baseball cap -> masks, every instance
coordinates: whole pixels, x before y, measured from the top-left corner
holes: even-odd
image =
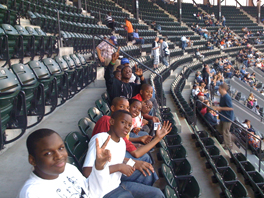
[[[127,58],[123,58],[121,61],[121,65],[127,64],[128,63],[129,64],[130,63],[128,59]]]
[[[117,38],[115,36],[111,36],[110,39],[110,41],[111,39],[116,46],[117,44]]]

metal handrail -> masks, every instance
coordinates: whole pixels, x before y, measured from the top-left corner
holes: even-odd
[[[161,75],[155,71],[145,65],[137,60],[133,57],[128,54],[120,49],[119,51],[127,56],[133,60],[146,69],[155,74],[159,77],[161,86],[162,91],[163,89],[163,79],[162,75]],[[95,61],[95,37],[100,38],[98,39],[102,40],[110,45],[116,49],[118,49],[118,47],[117,47],[109,42],[109,41],[105,39],[98,35],[94,35],[93,38],[93,57]],[[163,109],[164,104],[163,97],[161,97],[161,105]]]
[[[254,135],[249,132],[243,127],[233,121],[222,114],[211,107],[209,106],[197,99],[195,100],[194,98],[194,113],[196,116],[196,102],[198,102],[202,104],[211,110],[212,110],[226,119],[237,127],[241,129],[243,131],[248,135],[254,136],[254,137],[260,141],[260,147],[258,155],[259,159],[259,173],[261,170],[261,154],[262,142],[261,138],[259,138],[255,135]],[[246,143],[245,156],[247,157],[248,142],[248,138],[246,138]],[[195,127],[196,124],[196,119],[197,119],[195,115],[194,117],[194,121],[193,123]]]

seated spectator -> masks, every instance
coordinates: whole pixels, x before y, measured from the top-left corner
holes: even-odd
[[[181,37],[182,47],[182,51],[183,49],[184,51],[187,46],[187,38],[184,36]]]
[[[113,47],[104,41],[102,41],[96,48],[97,54],[100,61],[104,66],[108,66],[112,58],[112,54],[114,53],[114,47]],[[111,36],[109,40],[107,41],[113,45],[117,45],[117,38],[115,36]],[[120,65],[120,61],[118,60],[116,60],[116,66]]]
[[[195,53],[196,58],[200,59],[201,60],[205,59],[204,58],[204,56],[199,50],[199,49],[198,47]]]
[[[137,167],[136,164],[133,167],[126,164],[129,158],[125,158],[125,152],[126,148],[125,143],[123,139],[128,133],[132,124],[132,118],[129,112],[120,110],[113,113],[110,120],[110,130],[107,132],[100,133],[96,135],[91,139],[89,143],[89,147],[84,164],[83,168],[83,172],[86,177],[90,175],[92,167],[94,166],[96,153],[95,148],[96,142],[94,141],[98,138],[99,142],[104,142],[110,135],[110,140],[108,145],[106,147],[111,153],[111,161],[108,162],[111,171],[110,178],[107,185],[104,186],[101,190],[104,198],[115,198],[119,196],[128,197],[164,198],[164,194],[157,188],[136,182],[129,181],[122,181],[121,177],[131,177]],[[171,126],[167,121],[160,130],[157,130],[156,135],[158,137],[153,144],[155,145],[166,135],[171,131]],[[115,193],[108,193],[114,190]]]
[[[195,78],[196,82],[200,84],[202,81],[203,83],[203,78],[201,76],[201,72],[199,71],[197,71],[195,75]]]
[[[199,87],[200,89],[200,91],[198,95],[200,94],[201,95],[202,94],[208,98],[209,98],[209,93],[207,88],[206,90],[206,84],[203,82],[201,82]]]
[[[258,135],[255,134],[255,130],[253,129],[251,125],[251,121],[247,119],[242,123],[242,126],[246,128],[249,133],[250,131],[250,134],[247,134],[247,136],[249,140],[249,142],[247,142],[255,148],[258,149],[260,149],[260,141],[259,139],[261,139]],[[256,138],[260,138],[258,139]]]
[[[209,40],[206,44],[207,48],[210,50],[214,49],[214,47],[210,42]]]
[[[247,106],[252,109],[253,107],[257,105],[257,99],[255,99],[253,93],[250,93],[248,98],[247,101]]]
[[[249,73],[245,70],[247,69],[243,66],[241,70],[240,69],[240,73],[244,76],[243,77],[247,75]]]
[[[152,101],[153,104],[156,103],[156,99],[153,99],[153,87],[149,84],[145,83],[147,84],[143,84],[141,87],[139,94],[138,94],[132,98],[135,99],[136,99],[142,102],[144,101],[148,101],[148,100]],[[154,117],[152,112],[151,114],[153,115],[143,115],[144,119],[151,120],[154,122],[160,122],[159,118],[155,116]]]
[[[208,106],[210,106],[210,105],[209,101],[206,101],[204,106],[204,104],[203,103],[202,108],[200,112],[203,116],[207,113],[207,107]],[[207,105],[207,106],[206,106],[206,105]]]
[[[256,105],[256,106],[252,108],[252,111],[256,113],[258,115],[260,115],[260,109],[259,105]]]
[[[195,84],[194,84],[193,87],[192,92],[192,96],[196,99],[198,97],[199,91],[200,93],[199,86]]]
[[[186,40],[186,43],[188,47],[193,47],[193,42],[190,38],[189,36]]]
[[[161,30],[161,25],[156,23],[156,21],[153,21],[151,24],[151,28],[155,30],[160,32]]]
[[[133,31],[133,38],[135,39],[132,43],[140,44],[144,44],[145,42],[145,40],[143,38],[139,37],[138,30],[137,28],[134,33]]]
[[[112,55],[112,59],[108,66],[109,67],[106,67],[104,76],[106,83],[107,91],[109,95],[111,101],[116,97],[121,97],[121,96],[126,98],[129,99],[138,94],[140,90],[141,85],[145,83],[145,78],[144,78],[142,69],[137,68],[137,66],[135,66],[136,70],[135,74],[140,77],[141,83],[141,84],[130,83],[129,82],[131,78],[132,74],[132,70],[131,67],[127,66],[123,67],[121,71],[121,81],[115,78],[114,77],[113,72],[115,63],[119,56],[119,50]]]
[[[234,68],[229,64],[225,67],[224,71],[226,79],[227,78],[232,78],[234,72]]]
[[[95,160],[91,167],[89,178],[86,179],[79,171],[76,167],[68,163],[67,160],[68,155],[63,141],[58,133],[50,129],[40,129],[30,134],[27,139],[28,161],[34,168],[30,174],[29,178],[25,183],[20,192],[17,198],[26,198],[33,197],[44,198],[51,197],[49,198],[62,197],[87,197],[100,198],[104,196],[104,194],[101,190],[107,186],[110,178],[110,170],[107,162],[110,161],[111,155],[112,153],[105,149],[109,144],[110,138],[106,138],[104,141],[96,139],[96,146],[94,146],[94,150],[95,154],[94,158]]]
[[[110,29],[115,30],[115,28],[116,24],[114,19],[112,17],[112,13],[110,12],[108,12],[105,19],[106,19],[107,23],[107,27],[112,28]]]
[[[211,109],[210,110],[208,107],[207,112],[204,116],[204,117],[213,127],[217,127],[215,126],[218,125],[217,117],[215,112]]]

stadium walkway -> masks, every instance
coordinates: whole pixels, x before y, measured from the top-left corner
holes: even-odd
[[[27,134],[28,134],[37,129],[42,128],[50,128],[56,131],[64,138],[69,132],[74,131],[79,131],[78,126],[78,121],[83,117],[87,116],[87,111],[90,107],[95,106],[95,101],[100,98],[102,93],[106,90],[105,86],[105,82],[103,79],[101,68],[99,68],[98,74],[102,76],[97,77],[98,80],[91,84],[60,107],[59,107],[50,115],[44,118],[40,124],[33,128],[27,130]],[[17,195],[23,184],[27,179],[31,170],[31,167],[27,160],[28,157],[26,147],[26,139],[28,135],[25,135],[10,148],[0,155],[0,198],[15,198]]]

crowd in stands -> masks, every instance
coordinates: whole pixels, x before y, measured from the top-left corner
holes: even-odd
[[[111,106],[111,116],[105,115],[98,120],[94,128],[83,167],[83,176],[74,166],[67,163],[67,152],[61,138],[56,132],[49,129],[41,129],[34,132],[27,138],[27,145],[30,162],[34,169],[22,189],[19,195],[20,198],[29,197],[39,197],[39,195],[44,195],[41,197],[52,197],[77,195],[81,197],[105,198],[128,197],[138,197],[165,198],[161,190],[152,186],[158,178],[152,166],[153,162],[151,157],[148,153],[161,139],[171,131],[171,124],[167,121],[161,124],[158,117],[155,116],[157,105],[152,86],[146,83],[142,69],[135,67],[135,72],[129,65],[129,60],[125,58],[118,62],[120,47],[115,53],[111,46],[105,42],[103,42],[97,46],[100,61],[106,66],[104,76]],[[113,36],[109,40],[113,45],[117,44]],[[153,125],[158,123],[161,127],[155,129]],[[43,186],[45,182],[45,187],[49,187],[49,192]],[[54,163],[54,167],[46,165]],[[162,47],[164,42],[160,41]],[[108,60],[110,54],[112,59]]]

